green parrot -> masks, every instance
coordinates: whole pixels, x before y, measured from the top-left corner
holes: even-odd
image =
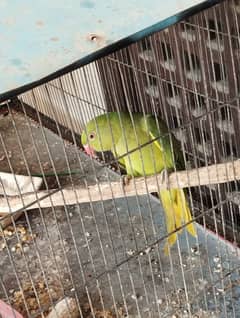
[[[166,125],[161,119],[149,114],[145,115],[140,113],[116,112],[111,112],[99,116],[93,119],[86,124],[86,128],[81,137],[82,144],[86,151],[90,156],[94,156],[96,152],[111,151],[120,164],[124,166],[128,176],[132,177],[145,176],[171,171],[184,169],[184,162],[182,153],[178,142],[172,134],[171,138]],[[167,232],[170,233],[192,220],[190,210],[183,189],[177,189],[162,189],[159,194],[165,212]],[[169,235],[164,250],[167,255],[170,247],[177,241],[177,232],[172,233],[174,234]],[[186,227],[187,231],[193,236],[196,236],[196,231],[193,223],[189,223]],[[178,233],[182,232],[179,229]]]

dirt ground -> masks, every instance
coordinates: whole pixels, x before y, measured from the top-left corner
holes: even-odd
[[[30,210],[17,220],[15,225],[0,233],[0,298],[10,303],[27,317],[41,317],[41,313],[46,313],[55,302],[65,296],[70,296],[77,299],[82,317],[240,317],[240,296],[239,251],[230,245],[199,226],[197,240],[191,238],[184,232],[169,256],[163,254],[164,241],[152,248],[147,246],[166,234],[162,209],[158,200],[149,194],[141,197],[135,197],[69,206]],[[0,171],[11,172],[23,175],[55,172],[62,173],[69,169],[78,173],[71,176],[47,176],[42,188],[52,188],[79,185],[87,181],[90,185],[96,182],[96,177],[99,181],[116,180],[120,176],[98,163],[91,160],[75,146],[67,144],[58,136],[18,113],[0,117]],[[139,251],[139,256],[133,256]]]

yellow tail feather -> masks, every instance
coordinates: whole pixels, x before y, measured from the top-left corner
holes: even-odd
[[[178,206],[182,211],[184,214],[182,225],[183,224],[190,222],[192,220],[192,216],[186,199],[184,192],[182,189],[178,189],[177,191],[179,198],[179,202]],[[194,223],[191,223],[186,226],[187,231],[193,236],[196,237],[196,231]]]
[[[192,219],[191,213],[186,200],[184,192],[182,189],[172,189],[170,190],[161,190],[160,193],[161,200],[165,211],[167,231],[168,233],[173,232],[176,228],[180,228],[185,224],[191,221]],[[170,247],[174,245],[177,239],[177,234],[180,234],[182,232],[182,229],[168,236],[164,250],[167,255]],[[187,231],[193,236],[196,236],[195,224],[191,223],[186,226]]]

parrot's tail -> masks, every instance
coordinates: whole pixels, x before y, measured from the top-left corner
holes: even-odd
[[[166,219],[167,232],[169,233],[173,232],[177,228],[181,228],[185,224],[191,221],[192,219],[191,213],[184,193],[183,189],[172,189],[168,190],[160,190],[160,196],[165,213]],[[164,250],[167,255],[170,247],[173,246],[177,239],[177,234],[182,232],[182,228],[179,231],[172,234],[168,237]],[[186,226],[187,231],[193,236],[196,236],[195,224],[191,223]]]

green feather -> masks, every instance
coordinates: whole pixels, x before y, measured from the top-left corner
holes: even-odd
[[[184,168],[184,161],[180,145],[173,135],[169,134],[167,126],[162,120],[151,115],[144,115],[140,113],[112,112],[97,117],[88,123],[85,131],[82,135],[82,144],[87,144],[97,151],[112,151],[115,157],[121,157],[119,162],[124,165],[129,176],[139,176],[152,175],[156,173],[160,173],[164,168],[170,171],[175,169],[179,170]],[[191,215],[183,189],[172,189],[170,190],[163,190],[159,193],[165,212],[167,229],[169,233],[173,232],[176,228],[180,228],[183,224],[191,221]],[[173,233],[169,236],[165,249],[165,253],[176,242],[177,234]],[[196,231],[192,223],[185,227],[191,235],[196,236]],[[89,136],[93,131],[96,137],[90,140]]]

